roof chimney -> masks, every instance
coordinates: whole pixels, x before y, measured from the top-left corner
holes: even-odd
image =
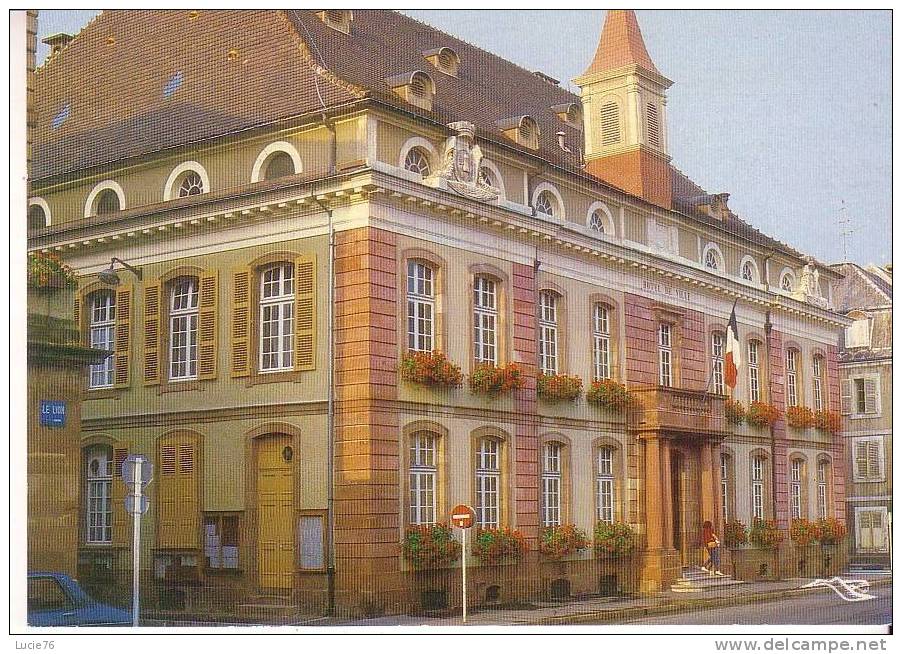
[[[42,39],[42,43],[48,45],[51,49],[50,56],[53,57],[70,43],[74,38],[74,36],[66,33],[57,33]]]

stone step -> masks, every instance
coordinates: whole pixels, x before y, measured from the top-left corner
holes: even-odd
[[[671,587],[671,591],[680,593],[699,592],[714,590],[718,590],[722,588],[745,583],[726,575],[721,576],[717,575],[712,576],[710,572],[703,571],[698,567],[683,567],[681,576]]]

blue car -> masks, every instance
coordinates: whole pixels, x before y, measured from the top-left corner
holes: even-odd
[[[46,627],[65,626],[111,626],[132,625],[131,613],[127,611],[95,601],[84,592],[75,580],[66,574],[50,572],[32,572],[28,574],[27,597],[27,619],[30,626]]]

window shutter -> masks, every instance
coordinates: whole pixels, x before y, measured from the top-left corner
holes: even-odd
[[[841,389],[841,414],[848,415],[852,413],[852,405],[853,379],[842,380]]]
[[[200,291],[199,295],[198,336],[198,379],[213,379],[217,376],[218,342],[217,314],[218,310],[218,284],[217,273],[213,271],[202,274],[199,281]]]
[[[612,101],[601,106],[601,122],[602,144],[604,146],[615,144],[620,142],[620,114],[618,105]]]
[[[250,300],[251,296],[250,287],[252,273],[248,267],[233,272],[232,318],[231,343],[231,377],[241,377],[250,375],[250,335],[251,313]]]
[[[295,261],[295,310],[296,314],[295,333],[295,370],[314,370],[316,353],[316,258],[315,254],[299,256]]]
[[[122,470],[123,464],[128,455],[128,450],[124,448],[118,448],[113,450],[114,471],[111,492],[112,514],[112,544],[116,546],[125,546],[131,543],[132,522],[124,507],[125,498],[128,489],[122,478]]]
[[[160,366],[162,309],[161,304],[162,287],[161,282],[147,282],[144,289],[144,345],[143,378],[145,386],[159,384],[161,379]]]
[[[158,537],[158,546],[164,548],[195,548],[199,546],[199,511],[195,457],[195,444],[189,440],[184,439],[167,439],[160,444],[160,477],[158,489],[159,530]]]
[[[860,441],[855,444],[855,458],[854,463],[855,477],[860,480],[865,480],[868,476],[868,443],[865,441]]]
[[[881,454],[880,441],[876,440],[871,440],[866,442],[867,448],[867,477],[870,479],[878,479],[882,476],[881,471]]]
[[[865,398],[865,414],[874,414],[878,412],[877,381],[875,378],[865,378],[864,382]]]
[[[120,286],[116,294],[116,316],[114,350],[115,373],[114,386],[119,387],[127,387],[129,383],[130,351],[131,331],[130,327],[131,317],[131,303],[133,294],[132,286]]]
[[[73,318],[78,336],[78,342],[82,343],[81,309],[81,296],[77,293],[75,294],[73,308]]]

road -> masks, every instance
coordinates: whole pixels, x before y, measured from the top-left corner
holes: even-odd
[[[760,625],[771,624],[822,625],[881,625],[890,624],[892,620],[892,586],[882,586],[872,589],[871,594],[876,595],[875,599],[858,602],[844,601],[828,588],[812,591],[801,597],[754,604],[707,609],[669,615],[651,616],[646,618],[622,621],[617,624],[672,625]]]

